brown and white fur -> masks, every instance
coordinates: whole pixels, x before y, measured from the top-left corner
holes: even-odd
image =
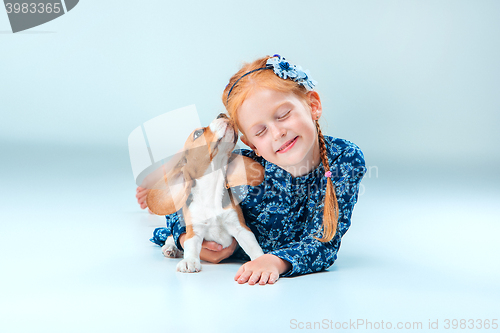
[[[262,166],[250,158],[232,153],[238,138],[236,130],[230,121],[224,114],[220,114],[208,127],[198,129],[192,132],[185,143],[183,152],[179,162],[174,168],[155,184],[148,194],[147,203],[151,211],[159,215],[167,215],[177,212],[181,207],[186,225],[186,235],[184,243],[184,259],[177,264],[177,271],[184,272],[197,272],[201,270],[200,255],[203,239],[213,241],[227,248],[232,242],[232,236],[236,239],[240,246],[253,260],[262,255],[263,252],[254,235],[245,223],[242,211],[231,192],[230,187],[246,184],[256,186],[262,182],[264,174]],[[176,247],[171,235],[162,248],[164,255],[170,257],[178,257],[182,252]]]

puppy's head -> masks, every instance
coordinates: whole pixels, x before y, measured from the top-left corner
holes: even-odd
[[[204,175],[223,167],[236,144],[238,137],[235,127],[225,114],[220,114],[209,126],[197,129],[192,132],[187,139],[184,145],[184,155],[181,161],[190,179],[197,179]]]
[[[183,206],[191,191],[192,185],[196,179],[225,167],[232,152],[236,144],[238,137],[235,127],[225,114],[220,114],[209,126],[196,129],[190,134],[185,142],[183,151],[178,163],[174,168],[163,176],[153,187],[148,194],[147,201],[148,207],[155,213],[159,215],[166,215],[171,214],[179,210]]]

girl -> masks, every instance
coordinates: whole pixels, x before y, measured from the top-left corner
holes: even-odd
[[[275,283],[280,276],[293,276],[325,270],[336,260],[342,237],[350,226],[350,218],[358,196],[359,184],[366,170],[363,155],[359,148],[351,142],[322,135],[318,121],[322,114],[322,106],[318,93],[313,90],[315,83],[301,68],[290,63],[278,55],[264,57],[244,66],[231,78],[222,95],[222,99],[228,113],[242,134],[241,140],[252,149],[235,151],[258,161],[265,169],[265,179],[260,186],[243,186],[241,205],[247,224],[254,233],[265,254],[242,265],[235,276],[238,283],[260,284]],[[178,213],[167,216],[167,228],[157,228],[151,241],[161,246],[171,233],[178,247],[182,248],[186,229],[182,225],[182,215]],[[216,263],[230,256],[246,257],[241,249],[236,250],[237,245],[234,240],[232,245],[225,249],[213,242],[205,242],[200,257],[204,260]],[[138,188],[137,198],[142,208],[146,208],[145,201],[147,190]]]

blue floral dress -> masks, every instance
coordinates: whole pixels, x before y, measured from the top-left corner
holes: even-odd
[[[360,182],[366,171],[364,157],[360,149],[354,144],[346,140],[325,136],[326,148],[339,208],[339,218],[336,236],[329,242],[323,243],[316,239],[321,237],[321,231],[326,183],[325,171],[322,163],[308,174],[300,177],[292,177],[290,173],[258,156],[251,150],[238,150],[234,152],[251,158],[260,163],[265,169],[265,180],[258,186],[240,186],[232,191],[240,197],[242,210],[247,224],[254,233],[264,252],[272,254],[291,263],[293,268],[281,276],[294,276],[324,270],[331,266],[336,260],[342,237],[351,225],[351,215],[358,196]],[[167,227],[155,229],[151,241],[162,246],[169,235],[173,235],[177,246],[181,248],[177,238],[186,231],[181,211],[166,216]],[[235,258],[250,260],[239,247],[232,256]]]

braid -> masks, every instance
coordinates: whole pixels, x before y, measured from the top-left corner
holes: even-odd
[[[338,204],[332,179],[329,176],[327,179],[327,187],[324,202],[323,222],[322,226],[323,230],[323,235],[322,239],[316,238],[322,242],[328,242],[332,240],[336,234],[339,212]],[[316,119],[315,123],[318,134],[319,146],[319,150],[322,163],[326,172],[330,171],[330,167],[327,156],[325,140],[320,128],[319,122]]]

